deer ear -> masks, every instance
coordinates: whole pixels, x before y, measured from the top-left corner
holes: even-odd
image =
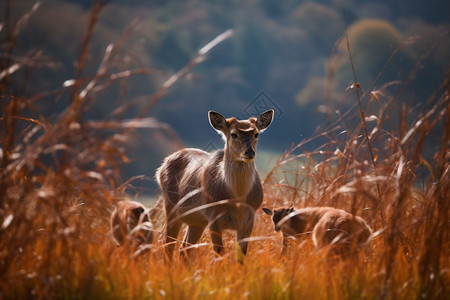
[[[134,216],[137,219],[135,220],[139,220],[141,215],[145,211],[144,208],[140,207],[136,207],[131,210],[131,212]]]
[[[273,211],[267,208],[262,208],[263,211],[268,215],[273,215]]]
[[[274,110],[272,109],[270,109],[263,113],[257,118],[256,123],[256,127],[261,131],[265,130],[272,122],[274,114]]]
[[[225,118],[220,114],[214,111],[209,111],[208,113],[209,121],[212,127],[217,130],[222,131],[226,128],[227,122]]]

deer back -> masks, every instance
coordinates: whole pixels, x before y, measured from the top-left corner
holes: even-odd
[[[347,244],[360,245],[366,242],[371,233],[371,230],[363,219],[342,210],[336,209],[332,209],[322,216],[315,226],[313,234],[313,240],[317,248],[320,248],[327,245],[339,243],[342,244]]]
[[[143,205],[138,202],[125,200],[117,202],[116,206],[111,215],[110,220],[111,231],[114,239],[118,245],[123,245],[126,240],[136,244],[153,243],[153,228],[148,213]]]

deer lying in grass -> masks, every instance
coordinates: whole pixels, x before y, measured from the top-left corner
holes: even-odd
[[[276,231],[282,231],[283,235],[283,253],[285,255],[289,237],[300,238],[302,235],[312,233],[312,240],[317,250],[327,247],[330,254],[337,254],[344,258],[356,253],[358,249],[366,244],[373,231],[362,218],[339,209],[328,207],[311,207],[300,209],[295,209],[292,207],[272,210],[263,207],[263,210],[266,214],[271,215],[274,225]]]
[[[149,212],[142,204],[138,202],[125,200],[117,202],[115,208],[110,217],[110,224],[113,237],[118,246],[124,245],[127,240],[130,247],[137,247],[143,244],[151,244],[153,241],[153,231],[152,224],[149,217]]]
[[[245,255],[247,251],[248,239],[252,231],[256,211],[261,205],[263,198],[263,191],[259,175],[255,167],[254,161],[259,134],[272,123],[274,111],[269,109],[257,118],[252,117],[247,120],[238,120],[234,117],[226,119],[220,114],[209,110],[209,117],[210,125],[220,133],[225,141],[224,149],[210,153],[197,149],[183,149],[167,157],[156,173],[156,177],[161,189],[166,213],[166,240],[167,244],[166,251],[167,258],[171,259],[176,239],[182,224],[188,224],[188,231],[183,243],[182,249],[197,243],[208,223],[215,252],[220,254],[223,249],[222,232],[226,229],[237,230],[237,238],[241,251]]]

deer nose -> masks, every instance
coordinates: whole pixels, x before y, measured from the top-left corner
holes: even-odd
[[[251,149],[247,149],[245,152],[246,157],[249,158],[254,158],[255,156],[255,151]]]

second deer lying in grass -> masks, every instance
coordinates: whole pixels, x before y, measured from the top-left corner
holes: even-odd
[[[118,201],[114,210],[111,215],[110,222],[111,229],[114,240],[119,246],[124,245],[128,242],[128,246],[137,247],[143,244],[151,244],[153,241],[153,231],[152,224],[150,221],[148,210],[139,202],[124,200],[126,201]]]
[[[276,231],[282,231],[283,235],[283,253],[285,253],[288,239],[292,237],[300,238],[302,235],[312,233],[312,240],[317,250],[318,250],[329,246],[330,254],[337,254],[343,257],[354,254],[360,247],[366,244],[373,231],[362,218],[351,214],[342,210],[330,207],[311,207],[300,209],[295,209],[291,207],[272,210],[263,207],[263,210],[266,214],[271,215]]]

